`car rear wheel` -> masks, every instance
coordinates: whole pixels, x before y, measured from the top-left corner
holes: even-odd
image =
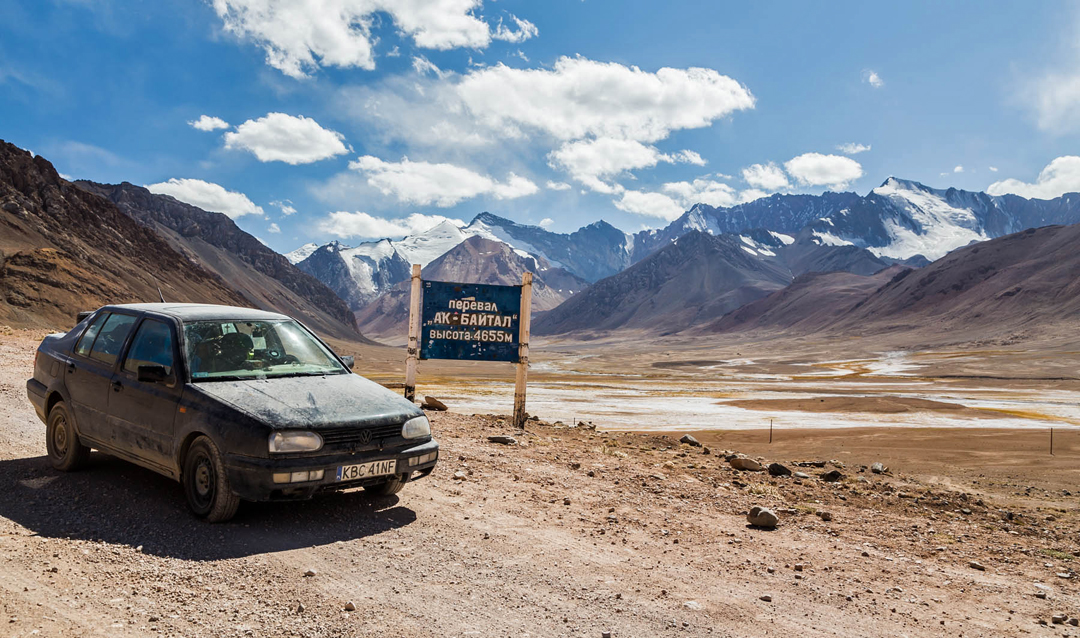
[[[191,445],[184,459],[182,481],[188,504],[193,513],[212,522],[223,522],[233,518],[238,508],[240,499],[231,489],[218,449],[208,437],[200,436]]]
[[[402,475],[398,475],[386,482],[375,485],[364,487],[365,490],[377,495],[386,496],[397,494],[403,489],[408,479],[408,473]]]
[[[59,401],[50,410],[47,421],[47,451],[52,466],[57,470],[66,472],[78,470],[85,466],[90,454],[90,448],[83,445],[74,427],[64,403]]]

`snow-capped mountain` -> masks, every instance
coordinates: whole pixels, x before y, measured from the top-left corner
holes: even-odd
[[[397,283],[409,278],[412,263],[425,267],[472,236],[505,244],[520,257],[533,259],[549,268],[560,268],[589,282],[618,272],[630,265],[633,237],[602,221],[592,224],[570,234],[553,233],[537,226],[524,225],[487,213],[481,213],[463,228],[447,220],[427,230],[396,240],[385,239],[350,247],[336,241],[322,246],[307,244],[286,255],[299,268],[326,283],[357,311]]]
[[[866,248],[879,257],[902,261],[920,255],[933,260],[974,241],[982,241],[1032,227],[1080,222],[1080,195],[1073,193],[1051,200],[1030,200],[1013,195],[997,196],[955,189],[934,189],[913,181],[891,177],[866,195],[827,192],[819,196],[778,194],[729,208],[716,208],[703,204],[696,205],[663,230],[639,232],[635,237],[634,262],[689,231],[698,230],[711,234],[737,233],[749,228],[764,228],[795,236],[808,227],[815,242],[821,245],[849,245]]]

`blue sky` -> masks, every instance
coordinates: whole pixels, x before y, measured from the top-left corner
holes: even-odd
[[[892,174],[935,186],[1049,197],[1080,188],[1080,159],[1074,157],[1080,125],[1080,10],[1066,2],[785,3],[515,1],[253,0],[0,0],[0,138],[45,156],[66,176],[106,182],[130,181],[229,214],[245,229],[282,252],[306,242],[339,239],[349,243],[422,229],[442,217],[467,221],[483,210],[564,232],[602,218],[628,231],[663,225],[695,201],[727,205],[774,192],[868,191]]]

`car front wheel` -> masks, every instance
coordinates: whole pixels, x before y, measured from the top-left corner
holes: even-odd
[[[365,487],[365,490],[374,494],[382,496],[387,496],[399,493],[404,487],[408,479],[408,473],[402,475],[398,475],[386,482]]]
[[[211,522],[223,522],[232,518],[236,513],[240,499],[231,489],[218,449],[208,437],[200,436],[191,445],[184,459],[182,482],[189,507],[197,516],[205,518]]]
[[[90,454],[90,448],[83,445],[74,427],[64,403],[59,401],[50,410],[47,421],[47,452],[52,466],[57,470],[66,472],[78,470],[85,466]]]

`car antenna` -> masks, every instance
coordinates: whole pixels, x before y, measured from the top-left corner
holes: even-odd
[[[159,293],[159,296],[161,303],[166,303],[164,299],[163,295],[161,291],[160,286],[158,286],[157,289]]]

